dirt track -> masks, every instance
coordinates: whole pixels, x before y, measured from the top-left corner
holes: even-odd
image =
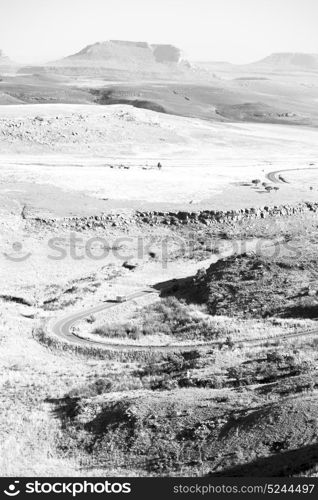
[[[299,168],[287,169],[279,170],[267,173],[266,176],[267,179],[274,183],[290,183],[286,179],[281,176],[281,174],[287,172],[291,172],[303,170],[305,171],[310,170],[317,170],[318,168],[318,167],[314,167],[316,168]]]
[[[61,339],[71,343],[83,346],[95,346],[101,348],[110,350],[157,351],[163,352],[188,351],[198,348],[207,348],[221,344],[222,340],[217,340],[204,343],[191,344],[147,345],[125,344],[108,343],[100,340],[95,340],[81,337],[72,331],[72,327],[80,320],[91,315],[116,306],[121,303],[112,301],[100,304],[92,308],[69,315],[57,321],[51,328],[53,333]],[[313,335],[318,335],[318,326],[317,329],[308,330],[290,334],[284,334],[270,338],[264,338],[240,340],[234,343],[239,344],[243,343],[253,346],[258,346],[283,340],[288,340]],[[150,293],[156,293],[156,290],[148,289],[133,293],[127,299],[128,301],[145,296]]]

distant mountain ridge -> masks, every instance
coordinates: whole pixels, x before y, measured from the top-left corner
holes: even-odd
[[[294,69],[292,70],[298,69],[304,71],[318,71],[318,54],[300,53],[274,53],[261,60],[252,64],[262,66],[271,67],[274,69],[279,69],[283,70]]]

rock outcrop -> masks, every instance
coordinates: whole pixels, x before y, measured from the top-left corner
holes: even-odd
[[[152,49],[155,60],[160,63],[179,63],[181,59],[181,50],[173,45],[155,44],[156,45],[151,45],[151,49]]]
[[[0,67],[11,67],[16,65],[9,57],[5,55],[5,54],[1,49],[0,51]]]

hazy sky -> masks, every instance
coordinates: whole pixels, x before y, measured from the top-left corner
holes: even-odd
[[[78,51],[87,44],[110,39],[121,39],[159,43],[172,43],[182,48],[189,59],[196,60],[226,60],[239,63],[249,62],[263,57],[273,52],[318,52],[318,0],[0,0],[0,46],[12,59],[23,62],[39,62],[56,59]]]

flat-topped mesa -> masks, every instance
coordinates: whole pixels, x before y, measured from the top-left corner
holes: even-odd
[[[112,68],[117,67],[121,67],[125,70],[125,65],[136,66],[142,66],[146,69],[153,66],[154,67],[160,64],[177,64],[181,62],[181,50],[173,45],[165,44],[155,44],[151,45],[146,42],[141,42],[118,40],[110,40],[92,44],[85,47],[77,53],[71,55],[60,60],[49,64],[51,65],[55,64],[60,66],[77,65],[103,66]]]
[[[318,54],[302,53],[286,53],[274,53],[257,62],[252,64],[262,66],[271,67],[272,69],[281,70],[293,70],[297,69],[301,71],[318,71]]]

